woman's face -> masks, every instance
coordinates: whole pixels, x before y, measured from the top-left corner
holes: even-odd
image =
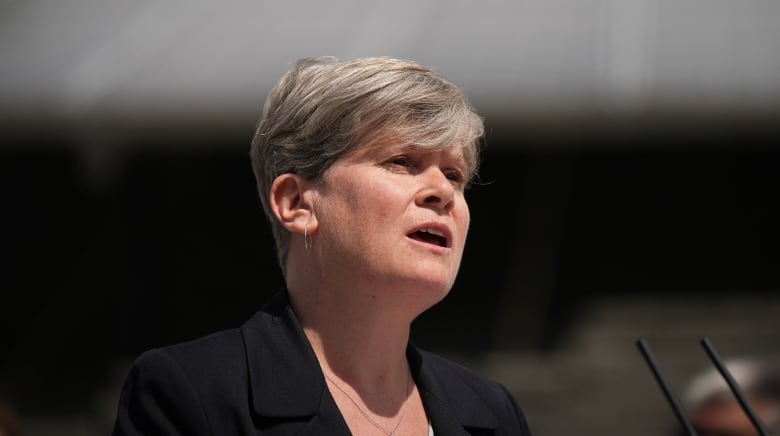
[[[414,292],[418,297],[421,293],[429,307],[442,299],[453,285],[460,263],[470,219],[469,211],[464,196],[466,165],[459,145],[436,150],[403,145],[374,146],[361,149],[339,160],[326,172],[323,184],[317,187],[318,197],[315,209],[319,224],[315,240],[328,266],[324,273],[338,273],[352,285],[366,286],[373,290],[390,289],[398,293]]]

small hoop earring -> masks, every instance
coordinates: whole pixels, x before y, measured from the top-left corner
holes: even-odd
[[[311,250],[312,244],[311,236],[308,233],[308,223],[307,223],[304,228],[304,239],[305,249],[308,254]]]

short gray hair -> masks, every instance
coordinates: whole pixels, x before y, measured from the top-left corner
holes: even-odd
[[[411,61],[382,57],[342,60],[330,57],[300,59],[278,82],[267,98],[251,147],[250,156],[263,208],[270,221],[276,243],[278,259],[284,273],[289,243],[289,232],[277,221],[269,205],[270,190],[275,178],[286,173],[293,173],[319,183],[325,172],[335,161],[355,150],[380,143],[384,139],[401,140],[416,146],[439,148],[455,144],[461,145],[468,168],[467,180],[476,174],[479,162],[480,141],[484,132],[483,122],[461,91],[434,71]]]

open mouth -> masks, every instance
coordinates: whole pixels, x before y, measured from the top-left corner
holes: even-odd
[[[409,235],[410,238],[426,243],[443,247],[447,247],[447,239],[443,233],[439,231],[431,229],[421,229]]]

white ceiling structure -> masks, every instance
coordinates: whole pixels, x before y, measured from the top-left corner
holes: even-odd
[[[113,0],[0,0],[0,114],[7,124],[49,119],[78,124],[106,118],[162,122],[191,117],[218,123],[233,119],[255,119],[271,85],[298,57],[333,55],[346,58],[382,55],[409,58],[437,69],[463,88],[483,115],[507,118],[519,113],[634,112],[658,108],[774,112],[780,105],[780,2],[772,0],[521,0],[446,1],[402,0],[379,2],[356,0],[315,1]]]

